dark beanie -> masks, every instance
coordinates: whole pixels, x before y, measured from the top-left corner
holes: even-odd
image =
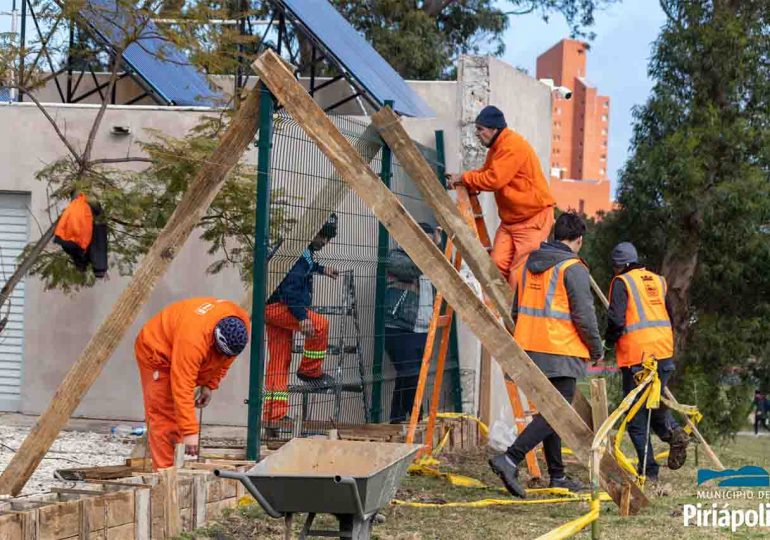
[[[495,106],[490,105],[483,108],[476,118],[475,123],[484,127],[502,129],[507,126],[503,112]]]

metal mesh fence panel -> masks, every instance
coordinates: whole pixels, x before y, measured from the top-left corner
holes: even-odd
[[[325,433],[328,429],[362,424],[406,420],[399,412],[411,408],[417,377],[422,350],[404,353],[403,342],[411,338],[419,349],[420,338],[412,331],[391,329],[386,309],[393,309],[393,295],[384,294],[392,277],[387,275],[387,259],[398,246],[381,233],[377,218],[337,174],[333,166],[291,117],[282,111],[274,116],[270,165],[271,195],[270,239],[272,244],[265,291],[265,326],[253,330],[264,333],[266,364],[263,394],[263,439],[283,439]],[[358,119],[333,115],[332,120],[379,176],[390,170],[386,182],[417,221],[436,225],[432,212],[398,163],[390,161],[390,155],[371,126]],[[336,218],[336,232],[326,245],[319,241],[299,255],[280,247],[303,241],[295,236],[296,227],[311,211]],[[441,410],[455,410],[460,401],[457,350],[450,347],[442,389]],[[435,150],[420,147],[437,172],[442,169]],[[423,314],[432,310],[433,295],[423,294],[420,307]],[[426,389],[423,408],[426,412],[434,375],[433,368]],[[335,227],[328,225],[327,234]]]

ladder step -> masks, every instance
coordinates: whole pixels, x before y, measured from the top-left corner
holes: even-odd
[[[344,354],[356,354],[358,350],[357,346],[354,345],[346,346],[342,348],[332,345],[327,346],[326,356],[338,356]],[[304,353],[304,349],[302,345],[294,343],[292,347],[292,353],[296,354],[300,354]]]
[[[452,318],[448,315],[441,315],[438,319],[438,327],[441,328],[447,327],[451,322]]]

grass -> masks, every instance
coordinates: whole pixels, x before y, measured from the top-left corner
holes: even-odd
[[[417,540],[438,539],[445,540],[534,538],[587,512],[588,503],[572,502],[561,504],[522,505],[479,508],[416,508],[392,505],[382,510],[386,518],[384,523],[375,525],[373,538],[384,540]],[[676,472],[661,468],[661,480],[671,494],[667,496],[650,495],[651,505],[634,517],[620,517],[613,503],[603,503],[600,520],[602,539],[633,539],[768,538],[769,528],[742,529],[733,535],[723,529],[684,527],[682,515],[683,504],[701,502],[709,508],[711,501],[697,500],[695,453],[691,449],[686,466]],[[491,487],[485,490],[454,487],[443,479],[417,476],[409,476],[404,479],[397,494],[398,499],[418,502],[461,501],[509,497],[499,491],[499,480],[488,470],[486,450],[441,456],[441,469],[477,478]],[[230,512],[208,527],[185,536],[198,539],[211,538],[218,540],[283,539],[283,522],[266,516],[258,506],[250,505]],[[770,438],[739,436],[733,441],[714,447],[726,467],[739,467],[743,465],[758,465],[770,470]],[[762,501],[740,499],[728,501],[730,508],[755,508]],[[569,472],[587,482],[587,471],[576,464],[568,464]],[[319,516],[314,526],[331,528],[335,522],[330,516]],[[295,518],[293,538],[296,538],[305,515]],[[699,467],[710,467],[703,453],[699,452]],[[590,528],[580,533],[576,538],[590,538]]]

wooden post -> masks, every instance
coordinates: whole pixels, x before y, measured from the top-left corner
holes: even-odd
[[[188,187],[179,204],[137,269],[128,285],[60,384],[53,398],[0,477],[0,494],[17,495],[21,490],[86,393],[99,375],[102,369],[123,338],[160,278],[171,263],[225,182],[227,175],[236,164],[256,134],[259,108],[259,89],[251,91],[236,113],[217,147]]]
[[[606,384],[606,379],[602,377],[590,379],[590,388],[592,411],[593,427],[595,433],[608,417],[608,402]]]
[[[164,520],[164,527],[166,538],[173,538],[177,536],[181,533],[181,519],[179,511],[179,505],[177,487],[177,469],[174,467],[159,470],[160,476],[160,481],[162,485],[162,489]]]
[[[488,426],[491,426],[491,381],[492,359],[487,349],[482,346],[480,360],[479,385],[479,417],[482,422]]]
[[[185,444],[181,443],[175,445],[174,460],[173,467],[178,469],[184,467],[185,455]],[[199,444],[199,454],[202,450]]]
[[[292,72],[273,51],[267,50],[251,66],[303,129],[335,166],[341,177],[348,183],[418,266],[428,277],[501,365],[504,371],[521,385],[536,404],[540,412],[582,461],[588,461],[593,437],[592,432],[499,322],[497,318],[474,293],[399,201],[380,181],[366,163],[297,81]],[[605,488],[619,505],[622,479],[631,480],[627,474],[614,460],[603,460],[601,474]],[[641,490],[632,486],[632,511],[636,512],[648,502]]]
[[[151,540],[151,530],[152,526],[151,511],[151,489],[136,489],[134,492],[134,510],[135,514],[134,537],[137,540]]]

